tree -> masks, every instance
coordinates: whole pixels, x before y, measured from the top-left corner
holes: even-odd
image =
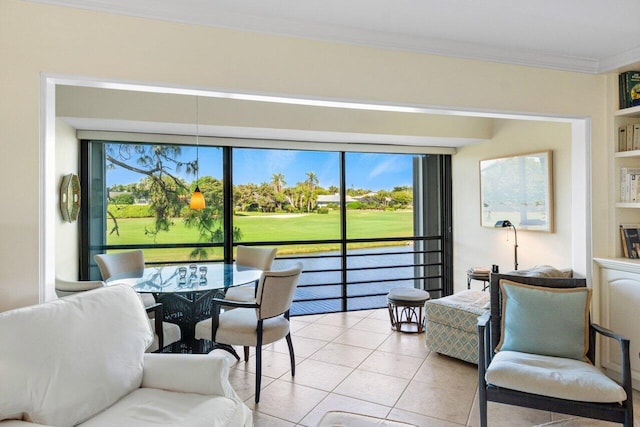
[[[306,174],[307,178],[304,183],[306,187],[305,196],[307,212],[311,212],[317,203],[317,197],[316,188],[319,183],[319,180],[317,176],[314,172],[309,172]]]
[[[243,212],[247,211],[254,202],[257,191],[257,185],[251,183],[245,184],[235,185],[233,189],[233,196],[235,207],[239,209],[242,213]]]
[[[273,197],[274,195],[274,200],[276,204],[276,208],[278,211],[282,211],[283,204],[286,200],[286,197],[284,193],[284,187],[286,184],[283,173],[272,174],[272,179],[271,183],[273,187],[274,192]]]
[[[413,201],[413,194],[411,190],[396,190],[397,186],[391,193],[391,197],[393,201],[393,203],[402,206],[408,206],[412,205]]]
[[[181,146],[163,145],[129,144],[105,144],[105,154],[107,162],[107,168],[114,168],[118,166],[145,176],[143,184],[149,196],[149,202],[154,212],[154,224],[150,227],[145,227],[145,234],[151,235],[154,239],[160,231],[168,231],[173,217],[178,215],[183,204],[180,196],[188,192],[187,184],[176,174],[185,169],[187,173],[195,173],[197,166],[197,160],[187,162],[179,161],[181,150]]]
[[[224,238],[223,203],[223,185],[222,181],[210,176],[204,176],[191,186],[193,191],[197,183],[205,199],[205,209],[200,210],[186,209],[184,215],[184,220],[187,227],[198,227],[199,239],[202,242],[215,243],[222,243]],[[197,259],[208,259],[208,250],[204,247],[193,248],[190,254],[190,258]],[[235,226],[233,231],[234,239],[241,239],[241,230]]]

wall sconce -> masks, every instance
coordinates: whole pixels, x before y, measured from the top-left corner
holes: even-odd
[[[497,228],[513,228],[515,241],[514,248],[514,270],[518,270],[518,253],[517,232],[516,227],[508,220],[506,220],[496,221],[495,226]]]

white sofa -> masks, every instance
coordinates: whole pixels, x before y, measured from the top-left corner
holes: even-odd
[[[144,353],[154,337],[143,304],[135,292],[127,285],[118,285],[93,290],[47,303],[0,313],[0,423],[0,427],[28,425],[71,426],[154,426],[160,424],[174,426],[252,426],[252,412],[238,397],[228,381],[229,363],[224,355],[156,354]]]

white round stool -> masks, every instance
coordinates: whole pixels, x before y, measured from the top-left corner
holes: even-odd
[[[390,290],[387,296],[389,314],[392,328],[399,332],[414,333],[422,333],[424,330],[424,319],[423,308],[426,301],[430,299],[429,293],[423,290],[414,288],[395,288]]]

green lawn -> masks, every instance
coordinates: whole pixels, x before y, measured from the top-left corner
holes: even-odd
[[[329,214],[243,214],[234,216],[234,226],[240,228],[242,235],[240,242],[259,241],[309,240],[340,239],[340,219],[338,211],[330,211]],[[348,238],[396,237],[413,236],[413,211],[347,211],[347,220]],[[144,233],[145,227],[152,225],[152,219],[148,218],[118,219],[120,231],[119,236],[114,234],[108,236],[107,241],[110,245],[153,243],[153,239]],[[194,228],[187,228],[179,217],[175,221],[169,232],[158,234],[154,243],[186,243],[198,242],[198,231]],[[189,249],[179,249],[145,250],[145,257],[150,260],[171,260],[188,259]],[[279,254],[312,252],[338,249],[337,245],[318,244],[313,246],[301,245],[279,246]],[[209,255],[209,258],[221,257],[221,250],[217,250],[216,256]]]

